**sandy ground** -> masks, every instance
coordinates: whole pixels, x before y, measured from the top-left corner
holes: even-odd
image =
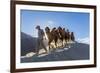
[[[53,47],[53,50],[47,53],[45,53],[44,49],[42,49],[39,51],[39,55],[37,55],[33,52],[28,53],[24,56],[21,56],[21,63],[34,62],[41,62],[54,61],[58,61],[73,60],[82,60],[89,59],[89,45],[88,44],[78,43],[69,44],[71,45],[71,47],[67,47],[69,46],[62,48],[58,48],[54,49]]]

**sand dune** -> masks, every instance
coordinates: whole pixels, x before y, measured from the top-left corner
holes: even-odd
[[[81,43],[75,43],[71,44],[71,47],[69,48],[64,47],[66,48],[57,48],[57,49],[52,51],[48,53],[45,53],[45,52],[39,55],[38,56],[35,54],[30,57],[27,57],[21,58],[21,62],[23,63],[28,62],[40,62],[53,61],[58,61],[71,60],[84,60],[89,59],[89,45]],[[43,50],[41,51],[43,52]]]

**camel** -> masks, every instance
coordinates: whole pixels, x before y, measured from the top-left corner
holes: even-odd
[[[48,40],[49,51],[51,47],[51,43],[53,40],[53,36],[50,31],[50,28],[48,27],[46,27],[45,30]]]
[[[58,27],[58,33],[60,37],[59,39],[61,40],[62,44],[62,46],[64,46],[63,42],[65,38],[65,28],[62,29],[61,27]]]
[[[71,32],[71,41],[75,41],[75,39],[74,32]]]
[[[48,38],[48,42],[49,50],[50,50],[52,46],[51,44],[54,40],[55,46],[57,48],[58,36],[59,36],[56,28],[54,27],[50,32],[50,28],[48,27],[46,27],[45,30],[46,34]]]
[[[54,42],[56,49],[58,47],[57,44],[58,44],[58,40],[60,40],[62,44],[61,43],[62,47],[63,47],[67,45],[69,41],[75,41],[75,37],[73,32],[69,32],[68,28],[66,32],[65,30],[66,29],[59,26],[60,27],[56,28],[55,27],[50,30],[50,28],[48,27],[45,28],[46,36],[47,34],[48,42],[49,49],[50,51],[51,47],[53,48],[55,47],[50,44],[53,42]],[[65,39],[65,44],[63,43],[64,41]]]

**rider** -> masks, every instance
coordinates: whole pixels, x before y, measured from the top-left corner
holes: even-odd
[[[40,28],[40,26],[36,26],[36,28],[38,31],[38,39],[37,43],[38,41],[37,46],[38,44],[37,48],[38,47],[36,52],[37,52],[38,55],[39,53],[39,51],[42,47],[47,53],[47,50],[45,46],[43,41],[44,33],[43,29]]]

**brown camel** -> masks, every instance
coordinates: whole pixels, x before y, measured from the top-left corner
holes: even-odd
[[[65,38],[65,28],[61,29],[63,28],[59,27],[58,28],[59,39],[61,40],[62,44],[62,46],[64,46],[63,42]]]
[[[46,27],[45,30],[48,40],[49,51],[51,47],[51,43],[53,40],[53,36],[50,31],[50,28],[48,27]]]
[[[51,44],[54,40],[54,42],[57,49],[57,45],[58,37],[59,36],[56,28],[54,27],[50,32],[50,28],[48,27],[46,27],[45,30],[46,34],[48,38],[48,42],[49,50],[50,50],[52,46]]]
[[[74,32],[71,32],[71,41],[75,41],[75,39]]]

